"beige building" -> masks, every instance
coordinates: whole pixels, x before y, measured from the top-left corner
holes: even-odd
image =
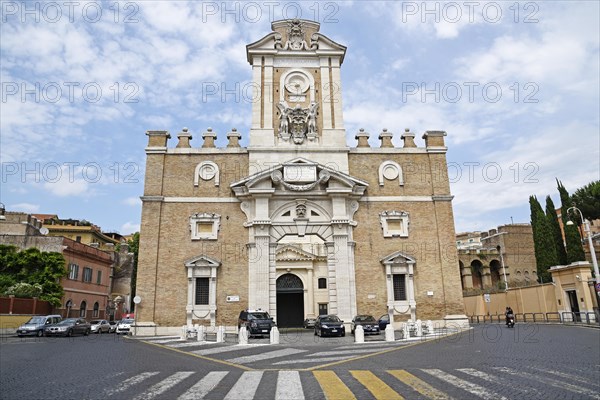
[[[456,239],[463,290],[489,288],[504,289],[508,282],[508,288],[526,286],[537,283],[537,272],[531,224],[524,224],[503,225],[485,232],[473,232],[457,234]],[[472,245],[463,246],[469,239],[473,239]]]
[[[281,326],[299,326],[308,314],[336,313],[348,324],[355,314],[393,315],[395,322],[410,319],[432,320],[440,324],[451,322],[466,324],[455,241],[452,205],[447,173],[445,131],[428,131],[423,134],[424,145],[417,145],[414,134],[407,129],[402,135],[403,147],[394,147],[393,133],[384,129],[379,135],[381,147],[369,147],[369,133],[362,130],[356,134],[357,147],[347,146],[342,109],[341,67],[347,49],[319,32],[319,23],[303,20],[273,21],[273,32],[247,47],[247,58],[252,68],[254,95],[248,148],[239,147],[240,133],[232,128],[227,148],[215,148],[216,133],[210,129],[203,133],[201,146],[192,143],[192,133],[184,128],[173,147],[168,131],[147,131],[148,138],[137,285],[136,321],[156,333],[177,332],[183,324],[195,324],[235,326],[241,309],[266,309]]]

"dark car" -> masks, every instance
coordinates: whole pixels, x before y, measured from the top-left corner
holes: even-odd
[[[58,323],[51,325],[47,326],[44,332],[46,336],[71,336],[77,334],[82,334],[87,336],[91,331],[91,326],[85,319],[81,318],[67,318]]]
[[[245,310],[241,311],[238,320],[238,329],[245,328],[248,330],[250,336],[255,335],[269,335],[272,328],[275,324],[272,317],[266,311],[258,310]]]
[[[386,327],[389,323],[389,315],[387,314],[385,314],[381,316],[378,321],[379,329],[381,330],[385,330]]]
[[[351,333],[354,334],[356,327],[360,325],[363,329],[365,334],[380,334],[380,330],[378,322],[373,316],[369,315],[358,315],[353,318],[351,326]]]
[[[327,336],[325,335],[334,336],[345,336],[345,327],[342,320],[341,320],[335,315],[321,315],[316,319],[314,330],[314,334],[320,336]]]

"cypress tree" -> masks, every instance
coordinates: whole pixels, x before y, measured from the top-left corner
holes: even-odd
[[[536,267],[538,278],[545,283],[551,281],[551,275],[548,270],[551,267],[559,264],[552,233],[546,216],[539,202],[535,196],[530,196],[531,223],[534,237],[534,248],[536,259]]]
[[[567,255],[561,230],[559,224],[555,206],[550,196],[546,196],[546,216],[550,229],[551,229],[559,264],[564,265],[568,264],[567,259]]]
[[[578,261],[585,261],[585,256],[578,227],[579,221],[579,213],[573,214],[572,220],[575,224],[571,225],[567,225],[569,218],[566,211],[573,205],[567,190],[557,178],[558,191],[561,199],[561,212],[565,237],[567,257],[567,262],[572,263]]]

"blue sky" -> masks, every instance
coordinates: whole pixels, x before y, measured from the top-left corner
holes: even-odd
[[[57,214],[64,218],[87,219],[107,230],[127,234],[139,229],[145,165],[146,130],[168,129],[174,138],[185,126],[193,133],[192,146],[201,146],[201,133],[211,126],[219,135],[216,145],[226,145],[226,134],[234,126],[243,134],[242,145],[247,145],[252,101],[246,94],[252,71],[245,57],[245,46],[269,33],[271,20],[298,17],[321,22],[321,32],[349,48],[342,69],[343,108],[349,146],[355,146],[354,136],[360,127],[371,133],[374,146],[383,127],[397,134],[395,144],[406,127],[417,134],[417,144],[423,146],[422,133],[427,130],[447,130],[449,172],[457,231],[486,230],[509,222],[529,222],[528,196],[535,193],[541,201],[550,193],[559,206],[555,178],[560,178],[570,192],[600,177],[599,3],[594,1],[542,2],[229,2],[35,2],[3,1],[0,33],[2,98],[0,104],[0,154],[2,166],[0,200],[8,210]]]

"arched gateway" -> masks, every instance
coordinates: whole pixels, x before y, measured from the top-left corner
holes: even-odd
[[[276,282],[277,296],[277,322],[279,327],[298,327],[302,326],[304,315],[304,286],[301,279],[297,276],[290,273],[286,273],[278,278]]]

